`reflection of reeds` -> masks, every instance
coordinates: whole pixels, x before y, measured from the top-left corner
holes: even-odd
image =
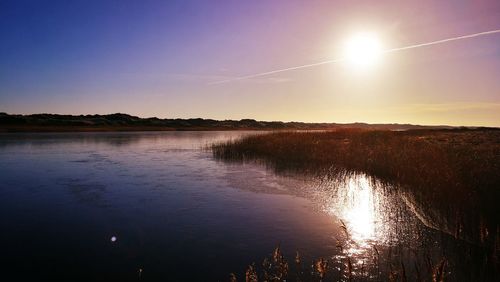
[[[215,158],[227,161],[259,161],[278,172],[296,172],[333,179],[346,178],[356,172],[371,176],[400,190],[401,194],[407,195],[408,204],[415,204],[414,208],[423,211],[432,211],[428,217],[421,220],[435,221],[446,226],[442,231],[458,239],[472,242],[485,252],[473,258],[471,254],[467,259],[478,261],[477,257],[484,256],[489,265],[478,271],[479,280],[485,277],[496,277],[498,269],[500,206],[498,202],[500,196],[500,130],[483,129],[473,130],[416,130],[403,132],[385,131],[371,131],[352,129],[323,132],[279,132],[248,136],[241,139],[213,145],[211,149]],[[437,257],[423,254],[421,263],[404,265],[391,248],[384,255],[388,256],[387,261],[395,261],[390,272],[385,263],[381,264],[379,250],[374,248],[376,255],[373,264],[376,268],[377,277],[387,280],[392,276],[402,280],[411,272],[420,281],[428,280],[443,281],[446,268],[452,267],[443,260],[436,264],[430,259]],[[347,226],[341,221],[341,228],[349,241]],[[312,273],[318,273],[314,262],[311,267]],[[344,273],[349,272],[349,262],[344,266]],[[338,243],[338,250],[344,251],[342,244]],[[341,264],[338,260],[329,265]]]
[[[333,178],[349,176],[350,173],[362,173],[375,177],[384,182],[395,184],[409,194],[424,207],[438,208],[447,221],[449,233],[460,238],[479,238],[479,218],[486,218],[486,227],[490,233],[495,233],[499,221],[500,207],[497,202],[500,197],[500,136],[500,130],[416,130],[403,132],[385,131],[370,131],[354,129],[325,132],[280,132],[248,136],[241,139],[213,145],[212,150],[216,158],[229,161],[261,160],[278,171],[292,171],[311,174],[327,175]],[[473,215],[480,211],[482,215]]]

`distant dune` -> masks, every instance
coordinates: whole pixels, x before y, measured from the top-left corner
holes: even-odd
[[[356,123],[341,124],[337,123],[315,123],[293,122],[269,121],[257,121],[252,119],[230,120],[218,120],[197,118],[183,119],[160,119],[155,117],[149,118],[142,118],[126,114],[119,113],[104,115],[70,115],[48,114],[14,115],[4,113],[0,113],[0,132],[74,132],[97,131],[159,131],[182,130],[319,130],[324,129],[347,128],[381,129],[396,130],[444,128],[454,128],[450,126],[428,126],[405,124],[378,124]]]

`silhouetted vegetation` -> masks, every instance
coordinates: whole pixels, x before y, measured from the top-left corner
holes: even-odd
[[[348,256],[342,259],[338,258],[320,258],[309,261],[303,261],[298,250],[293,260],[288,260],[282,253],[280,247],[277,247],[269,257],[264,258],[261,264],[252,263],[247,268],[244,275],[238,275],[230,272],[228,280],[232,282],[243,281],[247,282],[270,281],[395,281],[428,281],[439,282],[446,281],[447,261],[444,257],[434,262],[429,258],[425,259],[420,263],[416,263],[412,265],[405,265],[402,261],[396,265],[391,261],[380,262],[378,252],[375,247],[373,251],[373,261],[367,264],[360,270],[353,271],[353,259]],[[410,279],[409,273],[414,274],[414,279]]]
[[[398,131],[349,129],[319,132],[278,132],[248,136],[241,139],[213,145],[212,148],[214,156],[219,159],[232,162],[255,161],[261,162],[279,173],[290,172],[335,178],[350,173],[362,173],[376,178],[400,190],[413,206],[413,212],[422,214],[418,217],[426,225],[480,248],[484,254],[484,265],[489,265],[482,270],[486,277],[495,277],[498,272],[498,257],[500,246],[499,234],[500,198],[500,130],[492,129],[473,129],[460,128],[449,130],[420,130]],[[437,282],[442,280],[444,264],[436,268],[434,278]]]
[[[106,115],[68,115],[46,114],[20,115],[11,115],[4,113],[0,113],[0,132],[18,132],[41,131],[45,132],[70,131],[150,131],[162,130],[166,131],[171,130],[275,130],[298,129],[327,129],[349,127],[366,128],[389,129],[393,130],[402,129],[430,128],[432,127],[404,124],[371,124],[359,123],[347,124],[325,123],[284,122],[276,121],[257,121],[252,119],[230,120],[218,120],[197,118],[183,119],[162,119],[154,117],[150,118],[142,118],[125,114],[118,113]]]

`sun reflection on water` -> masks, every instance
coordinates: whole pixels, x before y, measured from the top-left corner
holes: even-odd
[[[364,175],[355,175],[350,177],[343,182],[336,183],[335,192],[331,202],[327,204],[326,209],[327,212],[339,218],[346,232],[347,245],[345,250],[348,255],[360,254],[369,249],[375,244],[384,241],[384,235],[383,216],[380,212],[381,196],[379,195],[374,182]]]
[[[341,215],[350,229],[351,237],[358,242],[362,242],[373,238],[375,234],[375,216],[373,196],[372,190],[365,176],[358,179],[350,178],[347,187],[347,203],[343,207]]]

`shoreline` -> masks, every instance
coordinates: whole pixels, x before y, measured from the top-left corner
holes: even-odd
[[[0,112],[0,132],[109,132],[132,131],[219,131],[242,130],[282,131],[291,130],[333,130],[349,128],[354,128],[368,130],[392,130],[433,129],[453,129],[462,127],[445,125],[424,125],[389,123],[379,123],[371,124],[363,122],[344,123],[324,122],[316,123],[312,122],[280,121],[259,121],[252,119],[228,120],[220,120],[197,118],[188,118],[162,119],[154,117],[145,118],[119,113],[104,115],[75,115],[41,114],[21,115],[4,113]],[[476,125],[469,128],[478,128]]]
[[[142,132],[146,131],[155,132],[180,131],[256,131],[269,131],[280,130],[281,129],[247,128],[234,128],[216,127],[212,128],[202,127],[177,128],[169,127],[158,127],[136,126],[116,126],[94,127],[63,126],[28,126],[24,127],[8,126],[0,126],[0,133],[68,133],[75,132],[73,133],[86,132]],[[305,129],[308,130],[325,130],[323,129]]]
[[[344,126],[318,127],[312,127],[308,128],[300,127],[273,128],[251,127],[225,127],[221,126],[215,127],[202,127],[198,126],[188,127],[173,127],[151,126],[48,126],[50,125],[34,126],[0,125],[0,134],[13,133],[63,133],[108,132],[160,132],[183,131],[257,131],[268,132],[307,131],[331,131],[346,130],[373,131],[462,131],[495,131],[500,129],[495,127],[450,127],[446,128],[429,126],[414,128],[392,128],[381,125],[373,125],[368,127]]]

